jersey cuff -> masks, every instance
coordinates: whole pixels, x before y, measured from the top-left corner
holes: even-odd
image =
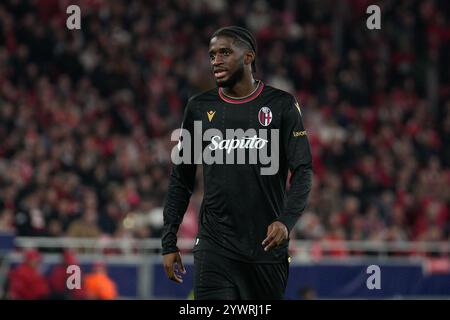
[[[179,252],[179,251],[178,247],[174,246],[176,247],[166,247],[168,248],[163,247],[162,250],[161,254],[164,255],[171,253],[178,252]]]
[[[288,231],[289,234],[295,225],[298,219],[298,217],[289,215],[285,215],[281,216],[276,220],[281,222],[287,227]]]

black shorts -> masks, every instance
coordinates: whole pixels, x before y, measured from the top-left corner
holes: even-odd
[[[289,268],[288,257],[283,263],[248,263],[230,259],[211,251],[204,250],[194,251],[194,298],[197,300],[251,300],[255,299],[276,300],[283,299],[287,283]]]

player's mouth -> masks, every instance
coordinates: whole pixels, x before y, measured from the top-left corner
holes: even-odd
[[[220,79],[224,78],[227,74],[227,70],[223,69],[216,69],[218,70],[214,70],[214,75],[216,79]]]

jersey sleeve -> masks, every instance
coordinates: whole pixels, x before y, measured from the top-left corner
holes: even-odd
[[[310,145],[308,139],[307,132],[304,127],[302,113],[299,105],[295,98],[291,96],[288,102],[288,105],[285,109],[282,115],[281,133],[283,146],[286,153],[289,168],[292,173],[301,165],[307,166],[311,166],[312,160]]]
[[[304,127],[302,113],[298,103],[293,96],[283,114],[281,132],[282,138],[288,164],[291,174],[291,185],[288,195],[285,209],[277,220],[285,224],[289,232],[291,231],[307,205],[307,200],[311,189],[312,181],[312,159],[310,145],[308,140],[307,133]]]
[[[190,157],[189,161],[178,164],[174,164],[172,170],[169,182],[168,192],[166,196],[163,213],[164,224],[162,236],[162,255],[178,251],[177,242],[177,233],[186,211],[193,191],[196,173],[196,165],[194,162],[193,148],[194,128],[193,106],[190,101],[186,107],[181,128],[185,133],[190,135],[190,140],[180,136],[177,147],[184,152],[190,151]]]

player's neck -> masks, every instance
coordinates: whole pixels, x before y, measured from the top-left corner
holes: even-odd
[[[234,86],[230,87],[224,87],[222,88],[222,92],[228,96],[234,98],[240,98],[245,97],[250,95],[255,91],[258,86],[258,81],[255,80],[251,74],[247,77],[244,77],[241,81],[237,82]]]

